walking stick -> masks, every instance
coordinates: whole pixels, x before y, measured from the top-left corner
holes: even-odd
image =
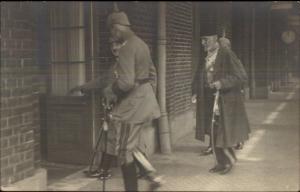
[[[112,106],[111,105],[107,105],[104,98],[103,100],[102,98],[102,105],[104,109],[104,116],[103,120],[102,129],[104,132],[104,155],[106,155],[107,151],[107,136],[109,127],[108,126],[108,122],[111,118],[112,117],[110,112],[112,108]],[[102,179],[102,191],[105,191],[105,184],[106,179],[104,179],[106,178]],[[106,174],[107,169],[103,169],[105,170],[104,174]]]
[[[104,109],[104,116],[102,119],[103,123],[101,129],[100,128],[100,132],[95,148],[94,146],[93,154],[91,158],[88,171],[84,171],[85,174],[89,177],[93,174],[93,170],[92,169],[99,146],[101,142],[103,135],[104,137],[104,154],[106,154],[107,150],[107,139],[108,123],[107,123],[110,117],[110,113],[107,112],[110,110],[111,110],[111,106],[106,106],[105,102],[106,101],[102,100],[102,104]],[[105,189],[105,181],[103,184],[103,192]]]
[[[216,155],[215,151],[214,130],[214,126],[216,122],[216,115],[219,115],[218,103],[220,94],[219,90],[217,88],[217,93],[216,91],[215,96],[213,108],[212,120],[211,125],[211,135],[212,145],[213,153],[215,160],[215,165],[217,165],[218,164]]]
[[[84,172],[88,175],[86,176],[90,176],[91,175],[93,171],[92,172],[92,167],[94,163],[95,158],[98,151],[98,149],[103,133],[103,129],[101,129],[100,132],[96,145],[94,149],[92,157],[90,161],[89,168],[90,169],[86,172]]]

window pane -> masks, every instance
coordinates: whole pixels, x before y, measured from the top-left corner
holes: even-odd
[[[59,30],[57,31],[52,31],[51,36],[51,61],[66,61],[68,60],[67,53],[67,40],[66,31]]]
[[[69,26],[83,26],[84,24],[84,11],[83,2],[74,2],[68,7],[69,9]]]
[[[84,29],[76,29],[74,30],[70,30],[69,35],[69,46],[68,44],[69,50],[69,61],[84,61],[85,57],[85,49],[84,51],[85,46]]]
[[[65,96],[69,90],[77,85],[82,85],[85,81],[85,35],[84,22],[84,11],[83,2],[57,2],[51,3],[50,12],[51,30],[51,51],[52,71],[51,78],[52,76],[52,94],[55,95]],[[70,63],[72,62],[80,62],[78,63]]]
[[[61,96],[66,95],[68,88],[68,65],[66,64],[60,64],[58,65],[52,65],[52,94],[54,95]]]
[[[61,2],[53,2],[51,3],[50,4],[50,22],[52,28],[59,27],[66,27],[68,23],[68,4],[70,4],[71,3]]]
[[[69,80],[69,86],[70,88],[74,87],[78,85],[81,85],[85,83],[85,64],[83,63],[79,63],[81,64],[73,64],[69,65],[69,70],[70,75]]]

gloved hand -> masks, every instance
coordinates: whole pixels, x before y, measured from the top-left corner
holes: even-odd
[[[79,85],[75,87],[70,90],[68,90],[70,91],[66,94],[70,96],[71,95],[75,94],[77,92],[81,92],[82,94],[86,94],[88,90],[86,89],[85,89],[84,85]]]
[[[109,106],[112,104],[116,103],[117,102],[117,98],[116,94],[113,93],[112,89],[112,85],[110,85],[106,87],[103,91],[103,96],[105,99],[106,105]]]
[[[195,93],[194,95],[192,95],[191,101],[194,105],[197,101],[197,95]]]

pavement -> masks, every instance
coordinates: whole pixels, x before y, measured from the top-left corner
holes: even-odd
[[[299,80],[294,82],[276,92],[270,93],[269,99],[265,100],[247,100],[245,104],[251,128],[251,133],[250,138],[245,144],[243,150],[237,150],[236,153],[238,160],[233,169],[228,175],[221,175],[207,172],[214,164],[214,160],[212,155],[204,156],[199,155],[201,149],[205,148],[209,144],[198,141],[194,139],[194,131],[180,139],[174,147],[172,155],[167,155],[155,154],[150,157],[150,160],[159,173],[165,175],[166,184],[157,190],[162,191],[299,191],[299,102]],[[82,172],[85,168],[49,184],[48,191],[103,191],[103,182],[93,178],[86,178]],[[105,191],[124,191],[120,168],[112,168],[113,173],[113,177],[105,182]],[[149,184],[143,180],[139,180],[139,191],[148,191]]]

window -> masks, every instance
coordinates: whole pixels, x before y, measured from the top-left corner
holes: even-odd
[[[85,34],[84,11],[84,7],[83,2],[51,2],[50,5],[50,45],[51,85],[51,95],[62,96],[66,95],[69,90],[75,86],[83,84],[85,81],[85,67],[86,63],[85,48]]]

